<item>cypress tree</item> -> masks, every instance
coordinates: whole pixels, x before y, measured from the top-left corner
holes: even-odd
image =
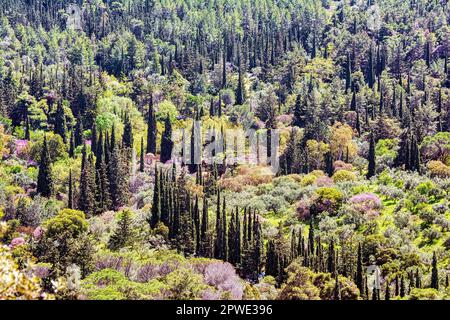
[[[78,203],[78,209],[84,212],[88,217],[92,216],[95,212],[95,178],[93,157],[91,152],[88,156],[86,153],[86,149],[84,146],[83,151],[83,156],[84,162],[82,166],[80,181],[80,187]]]
[[[373,54],[373,45],[370,46],[368,62],[367,67],[367,82],[370,88],[372,89],[374,85],[375,81],[374,76]]]
[[[125,117],[124,130],[122,138],[123,147],[126,148],[130,149],[133,148],[133,137],[132,126],[131,121],[128,114]]]
[[[129,198],[129,186],[128,182],[129,176],[129,170],[127,157],[123,154],[121,149],[117,146],[115,146],[112,151],[110,160],[108,166],[108,174],[111,197],[113,207],[117,209],[127,203]]]
[[[39,166],[38,178],[37,183],[37,193],[38,193],[45,197],[49,197],[53,194],[54,190],[54,186],[53,182],[51,162],[46,136],[44,136],[44,139],[40,157]]]
[[[171,122],[169,117],[167,117],[165,121],[165,128],[161,141],[161,151],[160,160],[163,164],[164,163],[171,159],[173,146],[172,135],[172,127]]]
[[[348,92],[349,88],[350,90],[351,82],[351,61],[350,54],[348,51],[347,56],[346,70],[345,75],[345,91]]]
[[[368,171],[366,176],[368,180],[369,179],[375,175],[376,166],[375,157],[375,141],[373,133],[371,133],[370,138],[369,150],[368,159]]]
[[[404,278],[403,274],[400,279],[400,293],[399,293],[402,298],[405,296],[406,291]]]
[[[147,119],[147,143],[146,152],[149,153],[156,154],[156,149],[157,129],[156,116],[153,105],[153,97],[151,94],[150,98],[150,102]]]
[[[28,115],[27,115],[26,119],[25,130],[25,140],[31,141],[30,140],[31,138],[31,134],[30,123]]]
[[[386,282],[385,296],[385,300],[390,300],[391,296],[390,295],[390,284],[387,280]]]
[[[55,121],[54,132],[55,134],[59,134],[62,138],[64,143],[67,143],[67,137],[66,132],[67,130],[66,121],[64,109],[61,101],[59,101],[58,104],[55,117]]]
[[[245,89],[243,81],[243,73],[242,71],[241,58],[239,53],[238,58],[238,82],[236,92],[236,103],[237,105],[241,105],[244,103],[245,99]]]
[[[140,172],[144,172],[145,167],[144,158],[144,139],[145,138],[141,137],[141,141],[140,156],[140,163],[139,170]]]
[[[305,126],[305,115],[306,111],[302,108],[302,99],[300,95],[297,95],[295,104],[294,109],[294,118],[293,125],[301,128]]]
[[[161,218],[161,181],[160,183],[161,177],[161,172],[158,168],[156,164],[155,166],[155,177],[154,181],[153,198],[152,206],[151,210],[150,227],[153,228],[157,225]]]
[[[74,134],[72,129],[70,136],[69,152],[69,156],[72,158],[74,158],[75,152],[75,139]]]
[[[437,259],[436,254],[437,253],[433,252],[432,264],[431,283],[431,288],[433,288],[437,290],[439,290],[439,280],[437,264]]]
[[[357,263],[357,267],[355,281],[356,284],[362,295],[364,293],[363,274],[362,254],[362,251],[361,244],[358,245]]]
[[[351,102],[350,107],[350,111],[355,111],[357,110],[356,99],[356,92],[357,91],[353,90]]]
[[[75,128],[75,138],[74,136],[75,147],[78,146],[82,145],[84,141],[83,134],[84,130],[83,128],[82,119],[80,114],[78,114],[77,118],[77,122]]]
[[[332,240],[331,239],[329,246],[327,261],[327,271],[333,275],[336,273],[336,257],[334,245],[334,241]]]
[[[341,290],[339,281],[338,276],[338,275],[336,272],[335,277],[335,284],[333,292],[334,298],[334,300],[341,300]]]
[[[70,169],[69,172],[69,178],[68,195],[68,208],[71,209],[75,209],[74,206],[74,201],[73,188],[73,184],[72,169]]]
[[[313,217],[311,217],[309,232],[308,239],[309,239],[308,248],[310,254],[313,255],[315,254],[314,241],[315,243],[314,228],[313,221]]]

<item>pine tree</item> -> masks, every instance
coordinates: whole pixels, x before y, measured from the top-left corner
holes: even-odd
[[[44,139],[40,157],[39,166],[38,178],[37,185],[37,193],[38,193],[45,197],[49,197],[53,194],[54,190],[54,186],[52,174],[52,166],[46,136],[44,136]]]
[[[173,144],[172,137],[172,128],[171,121],[169,117],[167,117],[165,121],[165,128],[161,141],[161,151],[160,160],[163,164],[164,163],[171,159],[172,155]]]
[[[132,224],[132,213],[128,209],[124,209],[120,214],[117,227],[113,235],[110,237],[108,245],[109,249],[113,250],[117,250],[124,247],[131,245],[134,237],[134,230]]]

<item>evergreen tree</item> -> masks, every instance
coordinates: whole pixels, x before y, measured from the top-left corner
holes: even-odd
[[[162,174],[161,169],[160,171],[156,165],[155,168],[155,175],[154,182],[153,197],[153,201],[151,210],[150,227],[153,228],[160,222],[161,216],[161,184],[162,186],[161,179]]]
[[[124,247],[131,245],[134,237],[134,230],[132,224],[132,213],[128,209],[124,209],[126,210],[121,211],[119,215],[118,225],[115,231],[111,237],[110,237],[108,245],[109,249],[113,250],[117,250]]]
[[[172,127],[171,122],[169,117],[167,117],[165,121],[165,128],[161,141],[161,151],[160,160],[163,164],[164,163],[171,159],[172,155],[173,144],[172,137]]]
[[[68,194],[68,208],[71,209],[75,209],[74,206],[74,201],[73,186],[74,188],[73,182],[72,169],[70,169],[69,172],[69,177]]]
[[[357,265],[355,281],[356,284],[362,295],[364,293],[364,289],[363,278],[364,280],[363,273],[362,255],[362,251],[361,244],[359,244],[358,249],[357,261]]]
[[[150,100],[150,104],[148,112],[147,121],[147,143],[146,152],[149,153],[156,154],[156,149],[157,129],[156,116],[155,111],[153,105],[153,97],[151,94]]]
[[[63,102],[59,102],[57,108],[55,118],[54,134],[59,134],[62,138],[64,143],[67,143],[67,138],[66,133],[67,129],[66,120],[64,109],[62,103]]]
[[[145,167],[144,156],[144,139],[145,138],[141,137],[141,141],[140,156],[139,170],[140,172],[144,172]]]
[[[432,264],[431,283],[431,288],[433,288],[437,290],[439,289],[439,278],[438,274],[437,259],[436,254],[437,253],[433,252]]]
[[[375,175],[376,166],[375,157],[375,141],[373,133],[371,133],[370,138],[369,150],[368,161],[369,162],[368,167],[368,171],[366,176],[368,180],[369,179]]]
[[[44,139],[40,157],[39,166],[38,178],[37,183],[37,193],[38,193],[45,197],[49,197],[53,194],[54,190],[54,186],[52,174],[52,166],[48,147],[46,135]]]

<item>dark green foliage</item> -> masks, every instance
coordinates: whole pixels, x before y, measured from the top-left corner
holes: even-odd
[[[153,96],[151,95],[150,103],[147,118],[147,141],[146,152],[149,153],[156,154],[156,144],[157,134],[156,117],[153,105]]]
[[[162,136],[161,142],[161,146],[160,151],[161,149],[160,160],[163,164],[164,163],[171,159],[172,155],[173,144],[172,137],[172,127],[170,118],[167,117],[165,120],[165,129]]]
[[[439,277],[437,263],[436,253],[434,252],[433,251],[432,266],[431,279],[431,283],[430,287],[435,289],[438,290],[439,288]]]
[[[132,224],[132,218],[130,210],[124,210],[120,212],[119,217],[117,228],[111,236],[109,240],[108,247],[112,250],[117,250],[132,244],[134,237],[134,232]]]
[[[376,168],[375,151],[375,139],[373,134],[371,134],[370,137],[369,145],[368,164],[368,171],[366,176],[368,180],[369,179],[375,175]]]
[[[52,166],[50,158],[46,136],[44,136],[44,140],[43,145],[41,152],[39,164],[39,170],[37,184],[37,192],[45,197],[49,197],[53,194],[54,190],[54,184],[52,174]]]

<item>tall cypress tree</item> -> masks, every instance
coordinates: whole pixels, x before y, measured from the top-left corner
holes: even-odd
[[[129,148],[129,149],[133,148],[133,139],[132,124],[129,116],[128,113],[125,117],[124,130],[122,138],[123,147],[125,148]]]
[[[368,159],[368,171],[366,176],[368,180],[369,179],[375,175],[376,166],[375,153],[375,141],[373,133],[371,133],[370,138],[369,150]]]
[[[144,158],[144,139],[145,138],[141,137],[141,141],[140,156],[140,161],[139,170],[140,172],[144,172],[145,167]]]
[[[437,264],[437,259],[436,254],[437,253],[433,252],[432,265],[431,284],[431,288],[433,288],[437,290],[439,289],[439,280]]]
[[[52,168],[50,156],[48,148],[47,139],[44,135],[44,139],[40,157],[39,166],[38,178],[37,185],[37,193],[38,193],[45,197],[49,197],[53,194],[54,190],[54,186],[52,174]]]
[[[67,128],[65,114],[63,106],[61,101],[59,101],[58,104],[55,117],[54,134],[59,134],[62,138],[64,143],[67,143],[67,133],[66,135]]]
[[[357,267],[355,281],[356,284],[362,295],[364,292],[363,273],[362,254],[362,250],[361,245],[360,243],[358,247],[357,262]]]
[[[155,177],[154,182],[153,197],[153,201],[151,210],[150,227],[153,228],[157,225],[161,218],[161,181],[160,183],[161,177],[161,171],[155,164]]]
[[[75,209],[74,206],[74,201],[73,186],[73,182],[72,169],[70,169],[69,172],[69,177],[68,194],[68,208],[71,209]]]
[[[172,126],[171,121],[169,117],[167,117],[165,121],[165,128],[161,141],[161,149],[160,160],[163,164],[164,163],[171,159],[173,146],[172,135]]]
[[[157,129],[156,116],[153,104],[153,96],[151,95],[150,99],[150,103],[148,112],[147,121],[147,143],[146,152],[149,153],[156,154]]]

